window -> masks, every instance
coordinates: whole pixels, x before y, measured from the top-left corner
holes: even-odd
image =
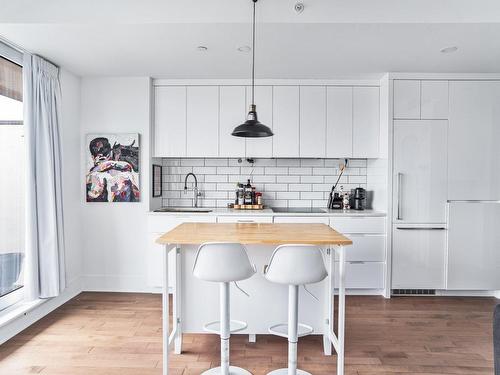
[[[22,86],[22,68],[20,58],[15,62],[14,54],[11,50],[9,54],[1,54],[6,57],[0,56],[0,190],[0,311],[22,299],[25,238],[25,152],[23,117]],[[6,50],[6,46],[0,43],[0,54]]]

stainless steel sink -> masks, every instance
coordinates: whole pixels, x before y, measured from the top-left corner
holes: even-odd
[[[163,212],[182,213],[208,213],[212,211],[212,209],[205,208],[185,207],[163,207],[159,209],[157,209],[153,212]]]

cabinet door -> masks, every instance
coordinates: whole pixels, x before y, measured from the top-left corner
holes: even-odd
[[[246,121],[247,110],[246,105],[246,92],[244,86],[220,86],[220,112],[219,135],[219,156],[224,157],[245,157],[245,138],[232,136],[231,134],[234,128]]]
[[[273,86],[257,86],[255,89],[255,103],[257,107],[258,120],[265,125],[272,129],[273,129],[272,99],[273,93]],[[272,157],[272,137],[266,137],[262,138],[246,138],[246,156],[251,157]],[[252,99],[251,98],[251,87],[246,87],[246,92],[247,112]]]
[[[430,228],[418,227],[409,227],[401,225],[395,225],[393,232],[392,267],[392,288],[397,289],[407,288],[410,289],[445,289],[445,264],[446,242],[446,230],[442,227],[434,227]]]
[[[380,110],[379,87],[353,87],[353,157],[358,158],[375,158],[379,157],[380,123]]]
[[[449,200],[500,200],[500,148],[497,143],[500,138],[500,82],[474,81],[450,82],[450,107],[449,144],[448,154],[449,160],[449,173],[448,177],[449,195]]]
[[[273,131],[275,135],[272,137],[273,145],[273,157],[299,157],[299,90],[298,86],[273,86]]]
[[[318,86],[300,86],[300,157],[311,157],[318,158],[326,156],[326,87]]]
[[[449,97],[448,92],[448,81],[421,81],[421,119],[448,119],[448,101]]]
[[[394,193],[393,204],[393,214],[395,222],[418,223],[444,223],[446,219],[447,185],[447,120],[399,120],[394,122],[394,162],[393,189]]]
[[[394,98],[394,102],[393,117],[396,119],[420,119],[421,110],[420,106],[421,102],[421,85],[419,80],[394,80],[394,90],[393,94]]]
[[[160,86],[155,88],[154,129],[154,156],[159,157],[182,157],[186,156],[186,87],[180,86]]]
[[[353,154],[353,87],[327,87],[327,143],[326,158],[351,158]]]
[[[187,88],[187,151],[186,156],[191,157],[213,157],[218,156],[219,101],[219,90],[217,86],[193,86]]]
[[[478,202],[451,202],[449,209],[448,265],[448,277],[447,288],[451,290],[500,290],[500,232],[498,228],[500,221],[500,203],[490,202],[486,203]]]

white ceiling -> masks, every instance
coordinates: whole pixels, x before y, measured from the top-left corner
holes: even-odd
[[[378,77],[384,72],[500,72],[500,0],[302,0],[306,8],[300,16],[293,12],[294,0],[261,0],[257,3],[258,13],[257,76],[261,78],[311,78]],[[249,74],[250,53],[237,52],[236,47],[250,44],[250,0],[141,0],[43,0],[0,0],[0,35],[33,52],[40,54],[82,76],[106,75],[149,76],[176,78],[246,78]],[[441,48],[454,45],[460,47],[456,53],[444,54],[438,52]],[[195,49],[200,45],[208,46],[208,51],[200,52]]]

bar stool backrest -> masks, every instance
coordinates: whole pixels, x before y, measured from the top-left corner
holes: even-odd
[[[213,242],[201,244],[198,250],[193,268],[193,272],[194,276],[205,281],[220,282],[229,282],[238,281],[250,278],[256,272],[254,267],[250,261],[246,250],[244,246],[238,243],[224,243]]]
[[[289,285],[304,285],[318,282],[323,280],[328,275],[325,266],[323,256],[320,248],[314,245],[294,244],[280,245],[275,249],[271,257],[265,276],[271,282]]]

